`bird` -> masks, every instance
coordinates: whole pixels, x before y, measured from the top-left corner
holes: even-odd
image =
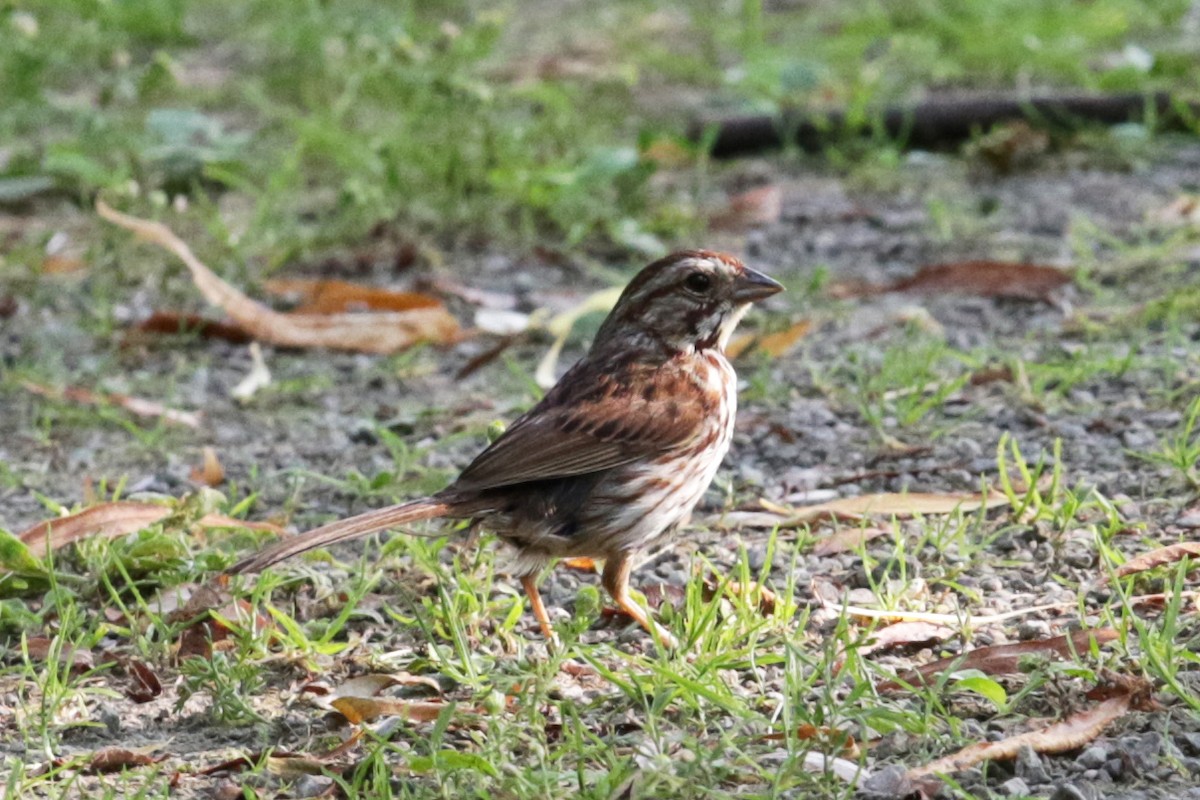
[[[783,290],[783,285],[728,254],[707,250],[685,250],[655,260],[632,278],[600,327],[588,352],[534,405],[470,462],[453,482],[433,495],[336,521],[284,539],[232,565],[227,574],[256,573],[300,553],[430,519],[469,520],[514,548],[513,574],[518,576],[538,625],[549,642],[557,641],[539,590],[539,575],[557,558],[586,558],[604,561],[600,582],[616,604],[667,648],[678,646],[673,636],[652,620],[630,595],[630,573],[647,547],[686,525],[728,451],[733,436],[737,403],[737,377],[725,353],[734,329],[751,306]]]

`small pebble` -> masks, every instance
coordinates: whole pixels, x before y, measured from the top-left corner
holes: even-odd
[[[1085,769],[1093,770],[1098,768],[1105,764],[1109,757],[1109,752],[1107,748],[1099,745],[1094,745],[1084,750],[1076,759],[1076,763],[1081,767]]]
[[[1049,783],[1050,777],[1038,753],[1030,745],[1024,745],[1018,750],[1015,766],[1016,775],[1032,786]]]
[[[998,789],[998,793],[1003,796],[1012,797],[1024,797],[1029,794],[1030,788],[1026,782],[1019,777],[1014,777],[1004,782]]]

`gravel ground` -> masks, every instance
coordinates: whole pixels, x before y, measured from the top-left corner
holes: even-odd
[[[970,491],[997,474],[996,445],[1007,432],[1030,461],[1052,454],[1057,439],[1067,485],[1093,488],[1117,504],[1124,521],[1146,528],[1119,545],[1126,553],[1197,534],[1200,515],[1179,477],[1132,454],[1151,450],[1181,423],[1180,404],[1164,402],[1165,393],[1194,394],[1200,380],[1196,320],[1179,337],[1082,333],[1075,311],[1112,303],[1128,306],[1200,279],[1200,252],[1193,243],[1173,252],[1178,271],[1095,273],[1092,287],[1072,287],[1049,303],[965,296],[888,294],[837,302],[799,291],[821,269],[831,281],[883,282],[911,274],[919,265],[975,258],[1010,259],[1065,266],[1079,263],[1082,231],[1095,229],[1112,239],[1089,252],[1099,265],[1129,261],[1113,241],[1131,246],[1148,241],[1147,216],[1200,185],[1200,146],[1167,142],[1148,157],[1118,169],[1078,154],[1048,157],[1036,169],[1007,176],[984,174],[953,158],[915,153],[881,186],[839,177],[812,165],[766,159],[731,167],[730,183],[768,174],[783,192],[782,214],[776,223],[714,241],[794,288],[758,313],[758,321],[809,318],[815,327],[795,351],[775,359],[744,358],[740,370],[747,387],[734,447],[691,532],[642,567],[636,581],[682,586],[691,578],[696,553],[728,568],[744,546],[754,570],[766,559],[766,530],[729,531],[721,522],[731,503],[893,491]],[[11,388],[0,400],[0,461],[24,483],[0,490],[0,525],[18,531],[46,516],[35,491],[66,504],[82,501],[85,482],[126,480],[126,490],[182,494],[203,445],[215,447],[231,481],[260,491],[256,514],[273,515],[294,503],[296,528],[363,509],[364,502],[307,475],[373,474],[394,468],[389,452],[374,431],[381,422],[420,449],[420,466],[452,473],[482,445],[475,432],[492,419],[510,419],[530,401],[525,376],[496,360],[461,381],[453,375],[488,343],[475,341],[405,359],[267,350],[275,384],[288,387],[239,406],[229,394],[250,368],[246,348],[215,342],[121,349],[74,322],[91,278],[81,284],[24,301],[0,329],[0,353],[8,365],[54,364],[83,384],[160,396],[206,415],[200,432],[165,432],[156,447],[133,447],[127,427],[114,423],[45,425],[44,400]],[[983,796],[1086,798],[1200,797],[1200,720],[1177,701],[1160,711],[1129,714],[1083,749],[1055,757],[1024,753],[1015,763],[966,772],[960,785]],[[958,350],[1020,357],[1033,364],[1086,348],[1134,358],[1126,369],[1095,370],[1064,391],[1030,400],[1007,380],[964,385],[913,426],[884,419],[882,430],[908,448],[893,447],[865,420],[846,376],[914,343],[914,324]],[[1092,535],[1035,525],[1009,526],[957,580],[983,598],[977,614],[1077,599],[1075,585],[1096,579],[1098,556]],[[455,281],[517,295],[526,308],[546,302],[564,305],[599,283],[586,270],[486,251],[451,256]],[[857,554],[813,556],[810,536],[782,533],[770,576],[777,587],[793,579],[799,604],[810,605],[822,584],[870,595],[871,575]],[[172,736],[174,750],[195,757],[238,743],[234,735],[164,709],[132,721],[126,709],[108,711],[146,739]],[[1079,624],[1075,607],[980,629],[975,644],[1044,638]],[[891,735],[871,753],[876,773],[863,795],[894,796],[886,766],[929,760],[917,741]],[[117,301],[116,316],[135,316],[189,292],[155,277]],[[560,620],[570,615],[579,584],[594,578],[560,568],[544,583],[547,602]],[[912,552],[908,590],[945,569],[946,560]],[[515,345],[503,358],[531,373],[546,344]],[[591,633],[634,648],[648,646],[639,631],[609,626]],[[836,626],[834,616],[817,611],[805,639],[811,647]],[[107,739],[103,731],[73,734],[71,745],[85,749]],[[1055,714],[1052,700],[1039,697],[1021,710],[1030,716]],[[975,723],[981,738],[997,738],[1006,727],[983,719]],[[376,266],[358,280],[395,281],[390,267]],[[307,724],[291,716],[279,726]]]

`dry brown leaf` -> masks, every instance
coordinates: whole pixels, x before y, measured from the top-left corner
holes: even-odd
[[[1047,301],[1055,290],[1071,282],[1071,275],[1057,268],[1035,264],[1004,262],[988,260],[972,260],[926,266],[913,275],[886,285],[856,284],[847,283],[831,286],[829,291],[832,296],[840,298],[862,297],[891,292],[912,292],[928,294],[950,293],[967,294],[985,297],[1003,297]]]
[[[215,274],[194,255],[190,248],[163,224],[126,215],[114,210],[102,202],[97,202],[97,212],[101,217],[161,247],[176,256],[187,266],[197,287],[208,301],[220,307],[258,340],[288,347],[318,347],[376,353],[393,353],[420,342],[430,341],[444,343],[456,340],[461,335],[457,321],[441,306],[390,312],[353,312],[334,314],[290,314],[277,312],[245,295]]]
[[[206,486],[213,487],[220,485],[225,480],[225,473],[214,448],[207,446],[202,449],[202,464],[192,469],[189,476],[192,481]]]
[[[1108,725],[1128,712],[1132,701],[1132,694],[1122,694],[1104,701],[1088,710],[1077,713],[1057,723],[995,742],[982,742],[971,745],[953,754],[908,771],[907,776],[914,780],[936,774],[947,774],[966,769],[985,761],[1006,760],[1015,758],[1022,747],[1028,746],[1038,753],[1059,753],[1077,749],[1095,739]]]
[[[817,739],[834,745],[840,748],[840,754],[849,758],[856,758],[861,754],[856,741],[852,735],[836,728],[824,726],[816,726],[810,723],[804,723],[798,726],[792,737],[801,740],[812,740]],[[784,732],[771,732],[760,737],[766,741],[782,741],[789,738],[789,734]]]
[[[66,647],[59,652],[57,659],[61,664],[70,664],[72,672],[78,673],[86,672],[94,667],[95,660],[93,654],[90,650],[71,647]],[[46,637],[37,636],[27,638],[25,645],[29,658],[38,661],[45,661],[49,659],[52,652],[54,640]]]
[[[444,702],[424,701],[415,701],[392,697],[366,697],[344,696],[333,699],[330,705],[340,712],[353,724],[369,722],[382,716],[398,716],[411,720],[427,722],[436,720],[447,706]]]
[[[86,267],[84,260],[77,255],[60,253],[45,256],[42,262],[42,271],[47,274],[69,274],[83,271]]]
[[[1006,496],[996,491],[986,496],[978,493],[891,493],[871,494],[839,499],[814,505],[791,508],[789,515],[777,523],[780,527],[795,527],[828,520],[859,521],[870,515],[905,517],[947,514],[959,511],[970,513],[983,508],[990,509],[1008,504]]]
[[[942,641],[954,635],[956,631],[948,625],[923,621],[912,620],[895,623],[877,629],[869,635],[869,641],[866,645],[859,647],[857,652],[862,656],[898,647]]]
[[[273,279],[265,282],[264,289],[272,294],[289,297],[298,297],[303,301],[291,312],[295,314],[320,314],[325,315],[359,311],[407,311],[417,309],[442,308],[442,302],[436,298],[422,293],[387,290],[339,280],[309,279]]]
[[[813,555],[824,557],[851,551],[866,543],[882,536],[890,535],[890,531],[876,527],[845,527],[815,542],[812,551]]]
[[[1173,226],[1200,224],[1200,195],[1183,194],[1165,206],[1149,213],[1148,217],[1151,221]]]
[[[147,665],[138,659],[128,658],[123,661],[122,665],[131,680],[131,685],[125,691],[126,697],[137,703],[149,702],[162,695],[163,689],[161,683],[156,673]]]
[[[732,360],[749,351],[760,352],[773,358],[781,357],[794,348],[812,329],[812,320],[800,320],[783,330],[764,335],[752,334],[745,334],[735,337],[726,348],[726,355]]]
[[[332,693],[332,697],[345,697],[349,696],[366,697],[373,697],[388,688],[395,686],[424,686],[440,693],[440,687],[436,680],[431,677],[414,675],[406,672],[399,673],[375,673],[358,676],[351,678],[335,687]]]
[[[1200,542],[1184,541],[1161,547],[1135,557],[1118,567],[1115,571],[1116,578],[1120,578],[1179,561],[1186,557],[1200,558]],[[1107,575],[1101,581],[1107,583]]]
[[[1094,639],[1097,645],[1103,645],[1118,638],[1118,632],[1111,628],[1098,628],[1040,640],[977,648],[962,655],[940,659],[899,675],[896,680],[881,683],[877,689],[882,692],[902,690],[908,685],[918,685],[949,669],[956,671],[975,669],[989,675],[1004,675],[1018,673],[1021,658],[1031,655],[1061,658],[1067,658],[1076,653],[1087,653]]]
[[[74,514],[38,523],[21,533],[18,538],[27,546],[34,557],[42,558],[74,541],[91,536],[115,538],[144,529],[173,513],[173,509],[167,506],[150,503],[127,501],[117,501],[92,507]],[[207,514],[198,521],[203,528],[244,528],[282,533],[281,527],[269,523],[244,521],[218,514]]]
[[[141,333],[169,335],[182,334],[194,334],[202,338],[223,340],[238,344],[244,344],[253,340],[253,336],[243,327],[234,322],[210,320],[195,314],[189,314],[177,312],[154,312],[151,316],[136,326],[135,330]]]
[[[754,581],[750,581],[745,584],[735,581],[727,581],[725,585],[725,593],[733,597],[745,599],[749,603],[757,605],[760,612],[765,615],[773,614],[777,604],[777,596],[772,590]],[[719,587],[719,582],[711,576],[705,580],[703,596],[706,602],[710,602],[714,598]]]
[[[782,190],[778,185],[770,184],[729,196],[727,207],[711,215],[709,219],[711,227],[718,230],[739,230],[757,226],[773,224],[779,220],[782,212]]]
[[[28,391],[37,395],[57,400],[65,400],[84,405],[98,406],[113,405],[120,407],[137,416],[162,419],[167,422],[184,425],[193,428],[199,427],[201,414],[197,412],[189,412],[166,408],[157,402],[118,393],[97,393],[81,387],[65,387],[60,390],[23,380],[20,384]]]
[[[119,747],[109,747],[97,751],[93,754],[87,766],[83,771],[87,773],[102,774],[120,772],[130,768],[146,766],[159,762],[165,759],[167,755],[153,756],[146,752]]]

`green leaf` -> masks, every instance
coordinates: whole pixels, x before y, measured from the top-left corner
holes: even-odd
[[[976,693],[993,703],[1000,711],[1007,705],[1007,693],[1001,684],[977,670],[966,670],[955,674],[953,686],[955,690],[967,691]]]
[[[37,575],[46,575],[46,570],[43,564],[30,553],[26,545],[15,536],[4,529],[0,529],[0,566],[12,572]]]

